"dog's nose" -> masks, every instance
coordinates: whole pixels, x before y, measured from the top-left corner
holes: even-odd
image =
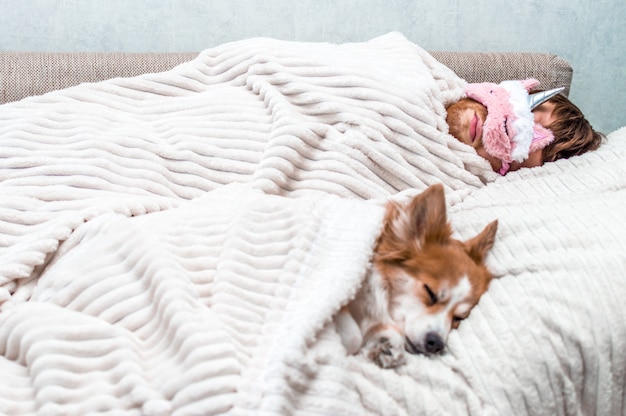
[[[428,353],[438,353],[442,351],[444,347],[444,343],[441,337],[437,333],[433,332],[426,333],[424,347]]]

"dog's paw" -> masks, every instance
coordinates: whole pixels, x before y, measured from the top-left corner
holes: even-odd
[[[389,328],[378,332],[368,340],[365,346],[364,351],[367,357],[382,368],[393,368],[401,365],[405,363],[404,346],[404,337],[397,331]]]

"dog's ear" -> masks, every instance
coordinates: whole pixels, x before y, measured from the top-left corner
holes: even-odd
[[[487,253],[493,246],[495,242],[495,238],[497,230],[498,223],[497,219],[489,224],[476,236],[464,243],[465,249],[468,254],[478,265],[483,263]]]
[[[426,189],[425,191],[418,195],[409,203],[408,210],[411,221],[409,229],[412,234],[411,238],[417,238],[422,244],[429,243],[446,243],[450,238],[452,234],[451,227],[447,221],[446,208],[444,189],[441,184],[435,184]]]
[[[404,204],[393,200],[388,203],[383,229],[378,242],[377,256],[379,260],[388,261],[394,261],[405,259],[411,246],[419,249],[429,243],[446,243],[451,237],[451,228],[447,221],[444,190],[441,184],[431,186],[408,202]]]

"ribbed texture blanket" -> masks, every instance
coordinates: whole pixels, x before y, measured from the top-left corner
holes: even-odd
[[[16,360],[3,373],[5,401],[11,401],[10,414],[36,410],[42,414],[87,414],[103,409],[141,414],[263,414],[291,414],[301,407],[294,399],[302,388],[309,390],[308,399],[327,414],[351,412],[351,401],[323,404],[324,390],[334,391],[333,383],[323,377],[315,388],[316,362],[308,352],[336,311],[354,295],[366,271],[382,217],[382,207],[334,197],[288,199],[250,190],[244,185],[228,185],[175,209],[132,218],[117,214],[105,214],[79,228],[62,246],[64,254],[53,259],[39,281],[32,299],[11,309],[0,327],[0,337],[10,342],[0,347],[5,359]],[[323,354],[341,352],[340,343]],[[26,395],[15,397],[16,390]]]
[[[461,97],[463,81],[421,49],[395,32],[366,43],[338,45],[255,39],[228,44],[203,52],[197,59],[167,72],[79,86],[5,105],[0,113],[0,174],[3,195],[11,195],[0,213],[0,288],[33,277],[33,268],[44,264],[46,255],[81,222],[105,212],[121,212],[133,215],[169,208],[224,184],[245,181],[268,193],[295,196],[316,191],[354,198],[384,197],[405,189],[423,189],[438,181],[461,195],[495,177],[485,162],[446,133],[445,104]],[[6,290],[0,300],[8,298]]]
[[[624,415],[626,375],[626,221],[626,130],[615,131],[597,152],[499,177],[475,153],[446,134],[444,104],[459,97],[463,81],[399,34],[391,34],[364,43],[337,45],[250,39],[203,51],[196,60],[167,72],[74,87],[0,107],[0,414],[250,414],[397,415],[429,414],[505,415]],[[381,223],[383,200],[417,193],[433,182],[444,182],[454,234],[463,239],[473,236],[494,218],[500,222],[496,244],[487,261],[497,277],[469,318],[450,337],[445,354],[436,357],[410,356],[406,366],[384,371],[360,356],[346,356],[332,321],[333,314],[354,295],[369,266],[369,257]]]

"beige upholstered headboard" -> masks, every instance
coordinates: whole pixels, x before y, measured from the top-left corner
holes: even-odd
[[[0,104],[19,100],[28,96],[37,95],[86,82],[94,82],[117,77],[130,77],[146,73],[161,72],[194,58],[198,53],[120,53],[98,52],[69,53],[29,52],[0,52]],[[566,95],[568,94],[572,78],[572,68],[566,60],[554,54],[535,53],[502,52],[490,53],[431,51],[434,57],[457,73],[462,78],[470,82],[498,82],[509,79],[537,78],[546,89],[564,86]]]
[[[573,70],[569,62],[557,55],[545,53],[513,52],[498,52],[494,53],[484,52],[458,52],[432,51],[431,54],[442,63],[450,68],[459,76],[469,82],[500,82],[505,80],[534,78],[540,80],[542,88],[547,89],[565,87],[564,94],[568,97],[572,80]]]

